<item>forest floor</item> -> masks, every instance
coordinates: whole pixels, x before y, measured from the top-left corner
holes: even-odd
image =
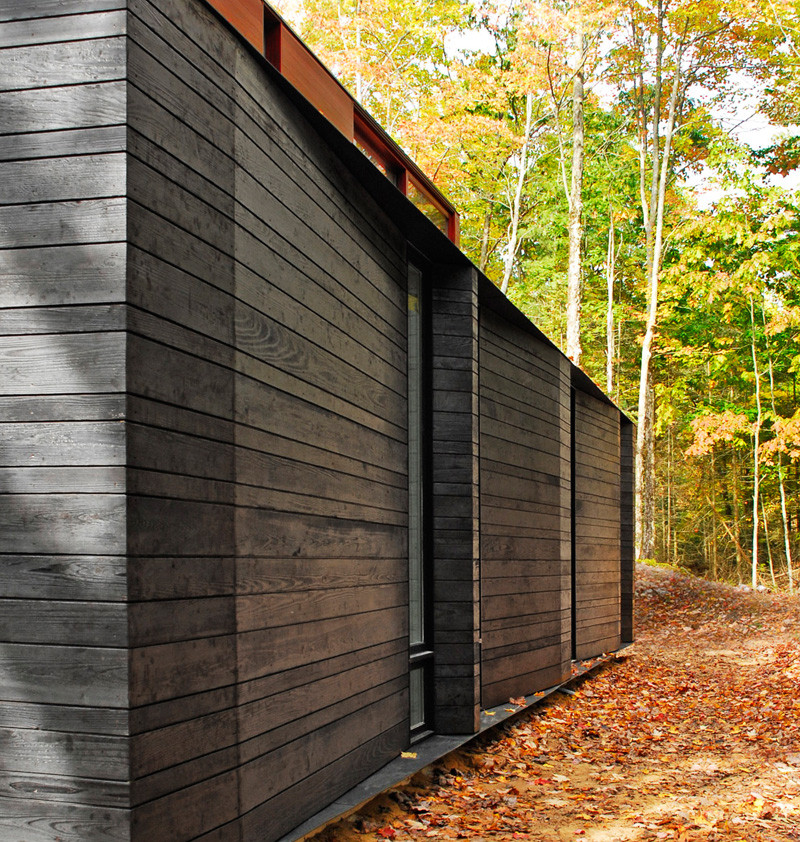
[[[316,842],[442,839],[622,842],[629,840],[685,840],[689,842],[765,842],[800,839],[800,600],[715,584],[669,570],[637,565],[637,643],[569,692],[559,691],[539,706],[443,759],[440,763],[315,837]]]

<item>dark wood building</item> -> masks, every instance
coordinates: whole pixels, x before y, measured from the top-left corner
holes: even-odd
[[[617,648],[632,637],[632,442],[630,422],[458,251],[456,212],[260,0],[0,0],[0,842],[188,841],[267,842],[278,839],[426,734],[473,734],[482,708],[559,683],[573,661]]]

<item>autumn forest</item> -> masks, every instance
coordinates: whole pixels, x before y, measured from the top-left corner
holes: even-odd
[[[800,329],[799,197],[794,176],[800,161],[800,138],[792,130],[800,95],[800,5],[794,0],[477,0],[286,0],[277,7],[341,81],[421,166],[461,213],[461,245],[474,262],[637,422],[637,556],[678,563],[712,578],[794,591],[800,565],[800,413],[797,406],[798,336]]]

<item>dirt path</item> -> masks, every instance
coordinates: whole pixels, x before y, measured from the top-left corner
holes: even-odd
[[[706,840],[710,842],[764,842],[800,839],[800,602],[704,582],[660,569],[637,568],[637,644],[570,694],[560,693],[520,721],[445,759],[434,771],[372,803],[368,809],[322,832],[316,842],[357,842],[388,839],[540,840],[550,842],[581,839],[608,842],[627,840]]]

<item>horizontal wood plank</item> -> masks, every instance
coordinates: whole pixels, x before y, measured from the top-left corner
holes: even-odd
[[[17,132],[36,132],[118,125],[125,123],[125,83],[120,81],[53,88],[42,88],[30,91],[0,91],[0,114],[3,118],[2,125],[15,127]]]
[[[56,43],[61,41],[95,39],[126,34],[126,17],[123,10],[100,12],[89,14],[46,17],[36,17],[35,14],[41,14],[39,3],[31,9],[32,14],[29,20],[11,21],[0,23],[0,48],[14,46]]]
[[[126,41],[122,37],[91,39],[6,48],[3,53],[3,61],[0,65],[0,92],[30,88],[40,88],[113,81],[125,78]]]
[[[123,708],[128,704],[128,657],[125,649],[96,648],[0,643],[0,666],[5,677],[0,692],[1,700],[60,705],[82,705],[102,707]]]

